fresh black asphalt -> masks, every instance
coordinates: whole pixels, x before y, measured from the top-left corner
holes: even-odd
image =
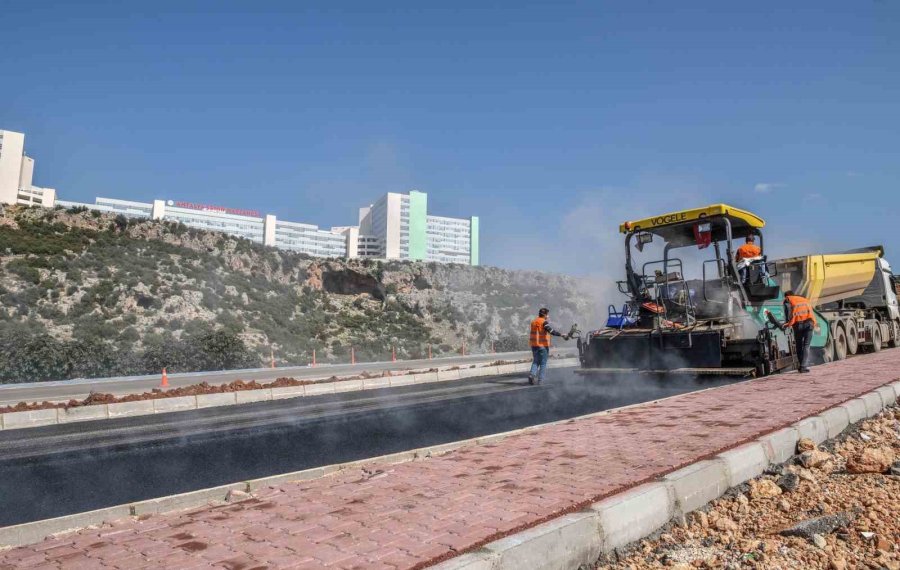
[[[487,378],[259,403],[164,414],[0,432],[0,527],[300,470],[340,463],[521,428],[731,383],[727,378],[695,379],[684,377],[619,376],[583,377],[566,368],[550,370],[545,385],[533,387],[522,377]]]

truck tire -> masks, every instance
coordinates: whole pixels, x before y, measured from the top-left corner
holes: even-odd
[[[818,348],[810,348],[810,353],[809,357],[810,365],[815,366],[831,363],[835,358],[835,350],[834,337],[830,334],[824,347]]]
[[[834,360],[838,361],[843,360],[847,357],[848,347],[847,336],[842,326],[836,327],[834,342]]]
[[[858,353],[859,349],[859,344],[857,327],[853,321],[849,321],[846,325],[847,354],[852,356]]]
[[[869,350],[873,353],[881,352],[882,346],[882,336],[881,329],[880,325],[876,323],[873,329],[872,336],[872,344]]]
[[[900,347],[900,321],[894,321],[891,323],[892,331],[892,335],[890,340],[888,344],[890,348],[895,348]]]

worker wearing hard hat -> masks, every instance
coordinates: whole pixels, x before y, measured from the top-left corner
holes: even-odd
[[[763,254],[761,248],[755,244],[755,235],[748,235],[745,240],[745,244],[739,247],[735,254],[735,262],[739,263],[744,260],[750,260],[760,257]],[[749,279],[749,261],[747,261],[739,269],[740,277],[742,282],[747,282]]]
[[[792,326],[793,329],[800,373],[806,373],[810,372],[808,365],[811,341],[814,332],[818,327],[813,307],[809,300],[804,297],[797,295],[790,289],[785,294],[784,308],[787,321],[782,326],[783,331]]]
[[[567,340],[571,338],[569,334],[564,335],[555,329],[549,321],[549,309],[545,308],[541,308],[538,313],[538,317],[531,322],[530,329],[530,344],[533,355],[533,362],[528,378],[530,384],[541,384],[545,376],[549,355],[549,351],[551,346],[550,337],[555,336],[561,337]]]

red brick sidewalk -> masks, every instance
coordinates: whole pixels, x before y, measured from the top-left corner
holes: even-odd
[[[324,479],[283,485],[246,502],[151,517],[143,521],[121,521],[100,529],[86,530],[0,553],[0,568],[221,568],[247,570],[258,568],[412,568],[537,524],[792,423],[895,380],[900,374],[900,349],[816,368],[812,374],[777,376],[634,407],[615,413],[567,422],[512,436],[495,444],[470,447],[421,462],[377,466]]]

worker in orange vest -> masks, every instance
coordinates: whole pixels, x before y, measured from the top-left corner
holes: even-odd
[[[755,235],[748,235],[745,240],[745,244],[739,247],[735,254],[735,261],[736,263],[746,259],[752,259],[761,256],[762,252],[761,248],[755,244]],[[749,277],[749,265],[739,270],[741,281],[744,282],[748,281]]]
[[[530,384],[541,384],[545,376],[551,343],[550,336],[558,336],[568,340],[570,336],[564,335],[555,329],[549,321],[549,309],[545,308],[541,308],[538,313],[538,317],[531,322],[530,329],[530,344],[533,355],[533,361],[530,373],[528,378]]]
[[[799,373],[809,373],[808,362],[811,342],[814,331],[819,329],[812,305],[809,300],[804,297],[797,295],[790,289],[785,294],[784,307],[787,321],[782,326],[783,331],[789,327],[793,327],[794,337],[798,355]]]

